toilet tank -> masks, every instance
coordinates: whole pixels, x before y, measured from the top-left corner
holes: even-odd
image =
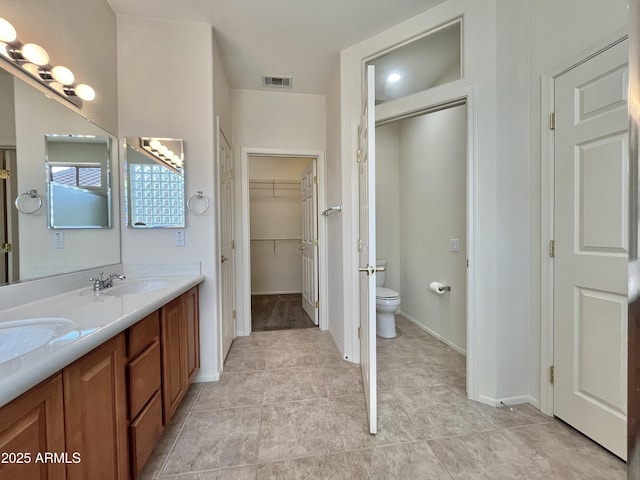
[[[386,271],[384,271],[380,272],[376,272],[376,286],[381,287],[385,285],[386,275]],[[379,267],[384,267],[385,269],[386,270],[388,262],[387,260],[382,260],[378,259],[377,261],[376,259],[376,265],[379,269]]]

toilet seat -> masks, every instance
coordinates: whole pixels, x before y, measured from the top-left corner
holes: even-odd
[[[400,297],[398,292],[389,288],[383,287],[376,287],[376,298],[382,300],[392,300],[399,299]]]

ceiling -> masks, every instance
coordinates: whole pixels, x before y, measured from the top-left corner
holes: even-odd
[[[290,91],[300,93],[325,94],[340,51],[429,9],[445,0],[179,0],[106,0],[117,14],[190,22],[206,23],[213,26],[224,58],[232,88],[261,90],[261,75],[293,76],[293,87]]]

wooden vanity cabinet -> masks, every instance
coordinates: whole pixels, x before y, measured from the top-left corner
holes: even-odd
[[[103,479],[129,479],[129,470],[127,432],[127,402],[125,378],[126,356],[125,335],[122,333],[87,354],[63,370],[66,451],[71,453],[78,452],[80,456],[80,462],[67,464],[67,480]]]
[[[44,463],[37,458],[38,453],[53,452],[64,455],[65,449],[62,375],[58,373],[0,409],[0,478],[16,480],[62,480],[66,478],[66,465],[62,463]]]
[[[161,391],[160,314],[157,310],[127,330],[127,348],[129,356],[128,367],[129,427],[129,438],[131,469],[131,476],[134,480],[141,471],[163,431]]]
[[[199,342],[198,287],[195,287],[166,305],[160,310],[161,328],[162,367],[163,416],[164,426],[168,424],[187,391],[192,380],[200,365]]]

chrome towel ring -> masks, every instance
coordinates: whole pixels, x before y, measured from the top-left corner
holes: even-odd
[[[202,214],[207,211],[210,205],[208,197],[201,191],[197,191],[196,193],[190,195],[187,200],[186,205],[188,210],[197,215]],[[200,210],[195,210],[191,205],[192,201],[195,197],[198,200],[203,200],[204,198],[205,206]]]
[[[14,203],[16,208],[19,212],[23,214],[30,215],[35,213],[40,210],[43,204],[42,198],[38,193],[36,189],[31,189],[26,192],[21,194],[16,198]],[[26,209],[22,206],[23,200],[27,198],[37,199],[37,204],[34,208],[30,210]]]

